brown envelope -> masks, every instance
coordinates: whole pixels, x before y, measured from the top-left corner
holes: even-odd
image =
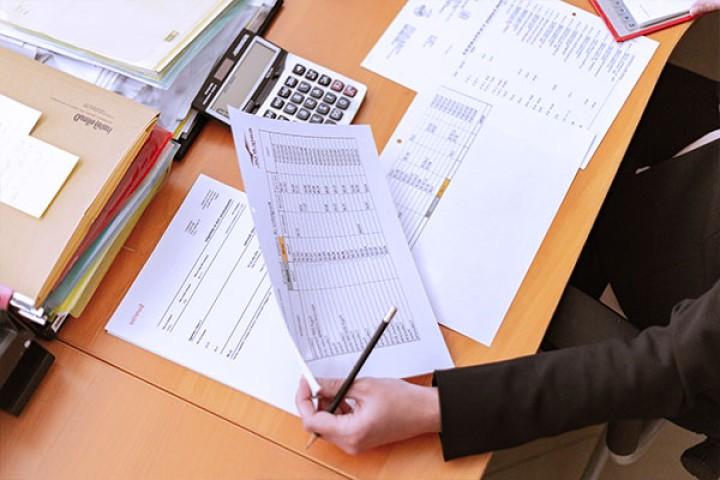
[[[33,299],[37,307],[44,301],[71,256],[123,176],[157,120],[158,113],[142,105],[4,49],[0,49],[0,93],[42,112],[41,117],[30,135],[79,156],[78,164],[41,219],[37,219],[0,203],[0,283]]]

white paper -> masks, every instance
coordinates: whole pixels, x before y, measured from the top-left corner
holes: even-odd
[[[385,148],[381,157],[396,208],[436,314],[441,323],[482,343],[490,345],[577,171],[577,166],[591,141],[590,134],[582,131],[572,134],[568,125],[544,121],[536,116],[527,115],[520,106],[499,102],[491,95],[473,97],[448,86],[440,86],[417,96]]]
[[[403,9],[364,61],[363,66],[402,84],[419,91],[439,83],[455,82],[468,95],[489,94],[499,103],[513,104],[546,121],[568,125],[579,131],[591,132],[594,140],[580,164],[584,168],[590,160],[657,48],[657,42],[643,37],[621,43],[615,41],[599,18],[590,13],[559,1],[523,0],[427,2],[412,0]],[[441,14],[443,9],[452,10],[454,14]]]
[[[0,22],[25,31],[63,46],[68,46],[78,51],[85,51],[113,62],[141,69],[159,72],[163,70],[175,57],[182,50],[230,4],[232,0],[169,0],[108,2],[65,0],[6,0],[0,3]],[[4,32],[12,37],[12,32],[5,28]]]
[[[625,6],[637,23],[642,26],[646,26],[663,20],[688,14],[691,6],[695,3],[695,0],[624,0]]]
[[[291,335],[312,372],[318,376],[345,377],[388,310],[394,305],[398,312],[361,372],[367,376],[408,377],[453,365],[397,218],[369,128],[365,126],[332,126],[273,121],[234,110],[231,114],[231,124],[244,182],[251,203],[259,238],[276,295]]]
[[[245,194],[208,177],[200,175],[146,264],[107,325],[108,332],[152,352],[287,411],[295,414],[294,396],[302,370],[302,362],[286,328],[277,304],[272,295],[270,282],[254,231],[254,226]]]
[[[0,125],[7,133],[15,133],[22,136],[29,135],[36,124],[41,115],[41,112],[10,98],[0,94]]]
[[[0,96],[0,171],[0,202],[19,210],[36,218],[41,218],[67,179],[78,161],[78,157],[29,135],[42,113],[7,97]]]
[[[167,80],[172,80],[164,90],[94,64],[45,49],[34,48],[35,52],[19,49],[25,54],[49,66],[146,105],[161,112],[157,125],[173,133],[184,119],[188,116],[192,101],[207,77],[218,58],[257,12],[258,8],[248,1],[236,7],[230,7],[214,25],[220,31],[176,74],[171,73],[177,68],[182,66],[174,65],[163,79],[163,85]],[[0,47],[7,48],[12,46],[17,42],[0,34]]]
[[[422,91],[423,87],[432,86],[447,79],[458,63],[464,50],[479,27],[485,22],[497,5],[497,0],[409,0],[380,38],[364,60],[362,66],[416,91]]]

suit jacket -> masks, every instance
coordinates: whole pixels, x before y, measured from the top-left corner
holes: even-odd
[[[720,438],[720,281],[720,174],[720,140],[683,156],[662,163],[641,174],[618,177],[596,226],[600,261],[627,316],[643,329],[637,337],[554,351],[498,363],[435,372],[434,381],[439,390],[442,428],[441,438],[446,459],[514,446],[536,438],[608,421],[670,417],[691,428]]]

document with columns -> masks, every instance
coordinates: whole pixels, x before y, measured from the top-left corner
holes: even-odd
[[[580,164],[585,168],[655,52],[659,43],[644,37],[621,43],[616,42],[599,17],[561,1],[527,0],[480,0],[427,2],[423,0],[409,0],[362,63],[364,67],[421,93],[431,90],[436,84],[454,82],[466,95],[486,95],[496,103],[521,107],[523,116],[535,116],[546,122],[567,125],[572,133],[581,136],[591,133],[590,144]]]
[[[231,124],[245,186],[252,208],[258,235],[276,297],[291,335],[313,374],[320,376],[345,377],[390,307],[397,307],[398,312],[366,364],[362,374],[373,376],[408,377],[453,365],[397,217],[369,127],[365,126],[326,126],[273,121],[235,111],[231,116]]]

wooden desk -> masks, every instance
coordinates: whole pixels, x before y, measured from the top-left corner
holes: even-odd
[[[487,465],[489,454],[443,463],[437,436],[429,435],[352,457],[321,441],[309,453],[302,448],[307,437],[297,418],[106,334],[103,327],[142,266],[200,172],[238,187],[242,185],[228,128],[211,122],[146,212],[117,259],[84,316],[68,323],[59,341],[49,345],[59,360],[21,418],[0,414],[0,478],[129,477],[216,478],[263,477],[323,478],[341,476],[371,478],[479,478]],[[491,348],[487,348],[446,329],[444,334],[456,364],[465,365],[517,357],[535,352],[654,86],[670,52],[685,31],[687,24],[653,35],[661,46],[586,171],[579,172]],[[289,0],[267,37],[303,56],[368,84],[369,96],[356,122],[372,125],[378,147],[382,149],[415,94],[360,67],[361,61],[404,3],[400,0]],[[587,0],[572,0],[577,5],[589,9]]]

